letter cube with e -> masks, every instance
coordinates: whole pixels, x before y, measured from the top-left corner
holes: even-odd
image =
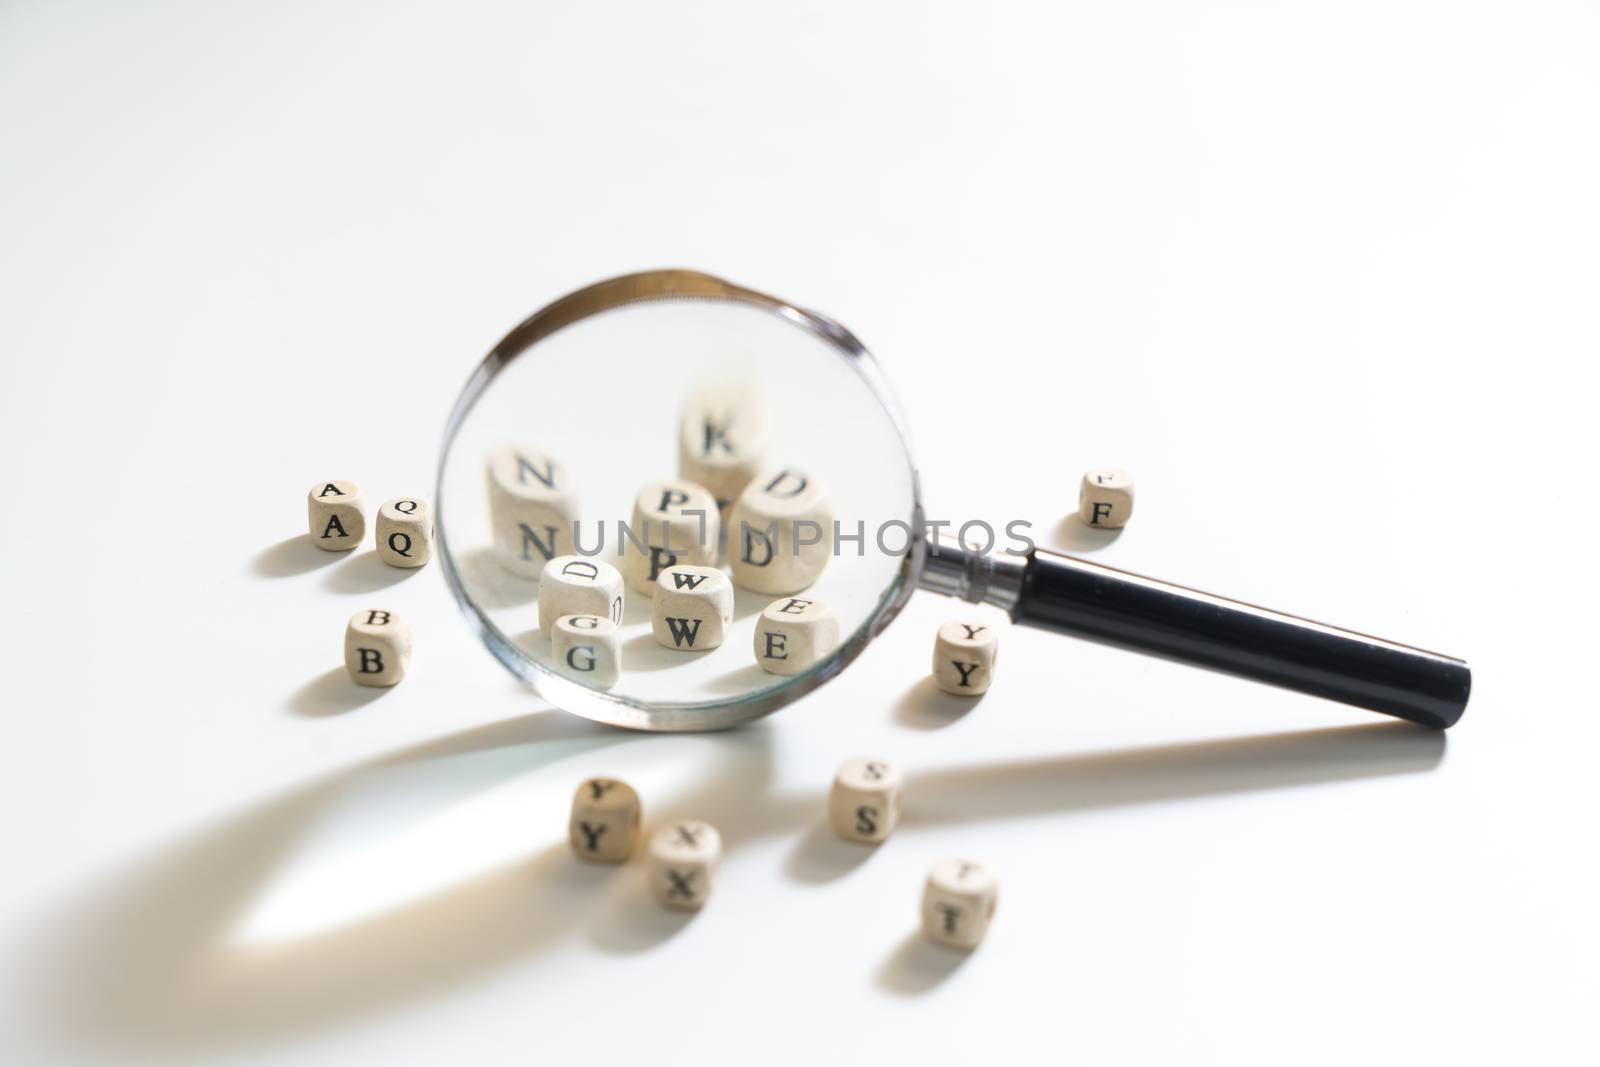
[[[925,935],[937,944],[964,949],[973,948],[981,941],[993,916],[997,901],[997,881],[992,871],[984,864],[960,859],[939,860],[932,868],[925,884],[922,902],[922,923]]]
[[[397,498],[384,503],[378,513],[376,524],[376,538],[378,555],[387,565],[403,568],[423,567],[431,558],[433,538],[433,522],[429,503],[419,498]]]
[[[352,679],[361,686],[388,687],[398,684],[405,675],[411,659],[412,643],[409,625],[398,613],[380,609],[365,609],[350,617],[345,636],[345,666]]]
[[[655,582],[663,568],[677,564],[710,565],[716,561],[721,534],[720,516],[715,500],[707,490],[689,481],[650,483],[636,497],[630,527],[633,537],[622,536],[619,544],[624,572],[629,586],[648,596],[655,593]]]
[[[764,413],[758,398],[750,391],[731,388],[701,390],[690,397],[683,407],[680,431],[680,478],[709,490],[723,514],[763,467],[766,438]]]
[[[533,448],[503,447],[490,454],[487,471],[491,524],[496,557],[511,573],[528,578],[538,578],[546,562],[571,552],[573,547],[574,525],[578,517],[577,487],[569,471],[554,458]]]
[[[871,757],[857,757],[846,761],[838,770],[830,792],[828,810],[830,826],[837,835],[847,840],[875,844],[885,840],[896,825],[900,814],[903,778],[899,770],[887,761]]]
[[[558,618],[567,615],[592,615],[608,618],[620,627],[623,618],[624,598],[624,584],[620,572],[609,563],[573,555],[555,557],[546,564],[540,575],[538,601],[540,630],[548,634]]]
[[[764,474],[747,485],[731,509],[727,537],[727,553],[735,584],[752,591],[774,595],[798,592],[813,584],[829,563],[833,548],[833,511],[816,477],[792,466]]]
[[[998,643],[996,630],[988,624],[975,621],[952,620],[941,625],[937,632],[933,657],[933,674],[938,688],[953,695],[976,696],[986,692],[992,681]]]
[[[618,626],[607,617],[583,614],[563,616],[557,619],[551,630],[553,666],[559,674],[592,688],[606,689],[615,685],[620,676],[620,639]]]
[[[696,820],[684,820],[662,827],[653,834],[649,843],[649,879],[652,893],[663,906],[679,910],[694,910],[702,906],[709,895],[720,861],[722,849],[720,834],[708,823]]]
[[[626,783],[610,778],[589,778],[578,787],[572,803],[569,837],[573,850],[580,858],[595,862],[619,863],[629,858],[635,849],[641,821],[641,804],[637,792]]]
[[[1085,472],[1080,488],[1079,515],[1084,524],[1099,528],[1122,528],[1131,518],[1134,501],[1134,481],[1129,473],[1120,469],[1100,468]]]
[[[364,538],[365,524],[359,488],[352,482],[341,480],[318,482],[308,493],[308,527],[311,540],[320,548],[331,551],[342,551],[356,548]]]
[[[775,601],[765,608],[758,619],[754,637],[754,650],[757,662],[767,672],[780,675],[796,675],[822,660],[836,648],[839,642],[839,628],[837,618],[825,602],[812,598],[787,597]]]
[[[657,641],[665,647],[688,651],[702,651],[719,647],[725,640],[727,629],[733,618],[734,596],[732,584],[721,570],[711,567],[678,564],[664,569],[658,576],[652,610],[652,630]]]

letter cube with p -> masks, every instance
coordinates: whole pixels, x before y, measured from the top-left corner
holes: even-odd
[[[366,609],[358,612],[350,618],[345,635],[345,663],[348,673],[357,684],[374,687],[394,686],[402,680],[409,666],[412,644],[409,626],[396,612],[378,609]]]
[[[556,620],[551,631],[553,666],[559,674],[592,688],[606,689],[616,684],[620,674],[620,642],[618,625],[607,618],[594,615],[582,614],[563,616]]]
[[[538,599],[540,631],[549,634],[558,618],[567,615],[592,615],[608,618],[618,626],[622,623],[624,603],[624,584],[620,572],[609,563],[567,554],[550,560],[541,571]]]
[[[664,568],[678,564],[709,565],[716,561],[721,538],[721,520],[716,501],[706,489],[686,480],[649,483],[636,496],[630,528],[632,537],[622,536],[618,546],[622,556],[622,569],[630,587],[645,595],[654,595],[656,580]]]
[[[687,651],[703,651],[721,646],[733,617],[734,597],[732,584],[723,572],[713,567],[676,565],[665,569],[658,575],[652,609],[652,629],[657,642],[666,647]]]

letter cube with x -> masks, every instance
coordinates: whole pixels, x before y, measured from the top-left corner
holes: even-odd
[[[663,826],[652,835],[649,845],[650,870],[649,875],[651,891],[661,905],[677,910],[696,910],[704,904],[710,892],[720,861],[722,849],[720,835],[711,824],[697,820],[682,820]]]

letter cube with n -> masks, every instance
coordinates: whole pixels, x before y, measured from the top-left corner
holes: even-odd
[[[838,770],[830,792],[828,807],[830,825],[837,835],[851,841],[874,844],[886,839],[897,823],[901,809],[902,775],[896,767],[886,761],[872,757],[857,757],[846,761]]]
[[[548,455],[532,448],[506,447],[494,451],[489,458],[487,474],[491,524],[496,557],[507,570],[522,577],[538,578],[546,563],[573,550],[574,523],[578,517],[577,487],[564,465]]]
[[[747,485],[731,509],[727,534],[727,552],[735,583],[745,589],[773,595],[799,592],[814,583],[826,567],[832,554],[833,511],[816,477],[792,467],[766,473]]]
[[[828,604],[814,598],[787,597],[772,602],[758,618],[754,636],[754,652],[758,664],[769,673],[784,675],[799,674],[829,655],[839,644],[839,630],[837,618]]]
[[[352,482],[341,480],[318,482],[308,493],[308,525],[310,538],[317,547],[331,551],[351,550],[359,545],[365,534],[365,522],[359,488]]]
[[[922,903],[922,922],[925,935],[938,944],[964,949],[975,947],[983,937],[995,911],[997,900],[997,881],[993,872],[984,864],[960,859],[948,859],[937,862],[932,868],[925,884]]]
[[[997,634],[993,627],[983,622],[953,620],[941,625],[936,636],[933,658],[933,673],[938,688],[953,695],[974,696],[983,694],[991,685],[997,654]]]
[[[619,626],[623,622],[624,584],[620,572],[609,563],[573,555],[555,557],[541,570],[538,600],[540,631],[550,633],[557,619],[566,615],[592,615],[607,618]]]
[[[686,651],[703,651],[722,645],[733,617],[734,595],[731,583],[723,572],[713,567],[676,565],[665,569],[658,575],[652,609],[652,629],[657,642],[666,647]]]
[[[694,910],[702,906],[709,895],[720,861],[722,849],[720,834],[708,823],[696,820],[684,820],[663,827],[653,834],[649,843],[650,872],[649,877],[652,893],[663,906],[678,910]]]
[[[409,626],[398,613],[379,609],[365,609],[350,617],[345,636],[345,666],[352,680],[361,685],[375,687],[388,687],[398,684],[405,675],[411,658],[412,644]]]
[[[579,857],[588,861],[615,863],[624,861],[632,855],[639,832],[642,811],[639,796],[631,786],[618,780],[605,778],[589,778],[579,786],[573,800],[569,832],[572,848]]]
[[[591,688],[607,689],[615,685],[620,676],[620,639],[618,626],[607,617],[592,615],[567,615],[557,619],[551,629],[552,663],[558,673]]]
[[[1131,517],[1134,501],[1134,480],[1128,472],[1119,469],[1101,468],[1085,472],[1080,488],[1079,514],[1082,522],[1093,527],[1114,529],[1123,527]]]

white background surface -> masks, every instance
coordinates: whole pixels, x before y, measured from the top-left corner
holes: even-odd
[[[3,532],[5,695],[0,1057],[15,1064],[279,1064],[868,1061],[1155,1063],[1594,1063],[1596,993],[1593,392],[1600,225],[1596,12],[1580,3],[1002,6],[8,4],[0,15],[0,433],[9,473]],[[935,514],[1033,520],[1042,540],[1156,575],[1471,658],[1478,672],[1471,710],[1446,740],[1312,700],[1042,634],[1009,630],[995,690],[965,713],[931,696],[922,680],[934,626],[957,609],[923,594],[847,676],[756,728],[717,737],[622,736],[567,718],[518,691],[460,624],[435,567],[407,578],[371,555],[324,559],[297,541],[310,482],[351,477],[374,498],[428,490],[442,418],[473,363],[513,322],[568,289],[609,274],[668,263],[701,267],[836,315],[878,352],[908,411]],[[647,903],[638,871],[578,868],[561,839],[568,791],[594,771],[629,776],[656,817],[698,814],[721,824],[729,852],[714,902],[687,923]],[[952,851],[986,858],[1002,872],[1002,904],[988,941],[965,961],[922,946],[913,935],[918,885],[931,858]],[[907,823],[873,854],[832,842],[818,827],[830,771],[860,751],[897,758],[910,773]],[[369,603],[407,612],[418,635],[414,674],[393,693],[356,694],[338,673],[343,619]],[[1122,538],[1094,547],[1064,525],[1082,467],[1108,461],[1138,472],[1139,513]]]

